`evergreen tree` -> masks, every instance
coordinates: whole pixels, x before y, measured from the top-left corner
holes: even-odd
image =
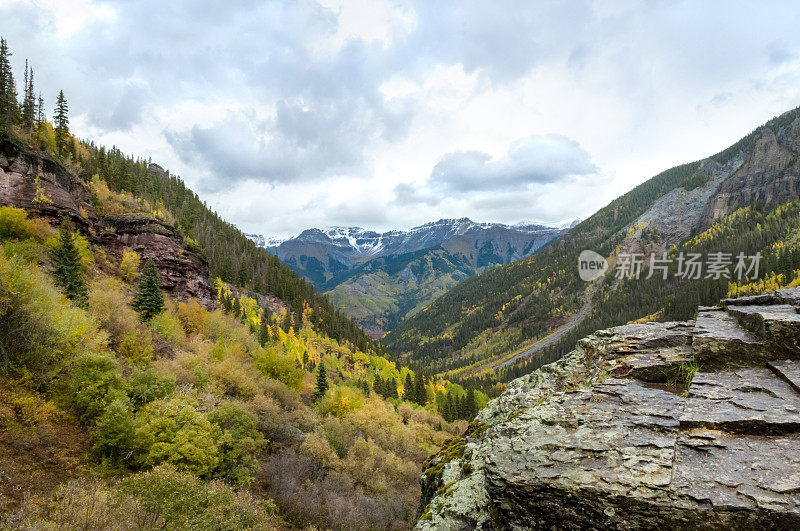
[[[24,78],[23,97],[20,117],[23,128],[27,131],[28,135],[32,134],[35,122],[35,112],[36,102],[34,92],[33,69],[29,68],[27,59],[26,58],[25,67]]]
[[[417,402],[417,398],[415,392],[414,381],[410,373],[408,373],[405,380],[404,387],[404,399],[408,401]]]
[[[133,301],[133,306],[140,315],[143,322],[148,322],[156,315],[163,311],[165,307],[165,303],[158,277],[157,269],[152,259],[148,259],[139,280],[138,289]]]
[[[11,52],[9,50],[5,39],[0,38],[0,125],[7,126],[16,121],[17,105],[17,97],[14,79],[10,63]]]
[[[414,389],[415,397],[415,401],[419,404],[424,406],[427,402],[427,394],[424,377],[421,372],[418,371],[415,376]]]
[[[232,315],[238,318],[240,317],[241,313],[241,306],[238,298],[237,297],[233,297],[233,299],[231,307],[231,311]]]
[[[59,229],[59,236],[57,245],[53,248],[50,254],[50,259],[56,284],[60,287],[66,296],[77,306],[86,308],[88,304],[88,293],[81,265],[79,252],[76,246],[71,224],[68,219],[64,218]]]
[[[259,332],[259,342],[262,347],[269,341],[270,335],[268,323],[267,310],[262,311]],[[304,360],[304,364],[307,363],[307,359]]]
[[[478,407],[474,391],[471,387],[467,393],[465,400],[465,407],[466,419],[471,421],[477,415],[478,411]]]
[[[283,322],[282,324],[282,328],[287,334],[292,327],[292,318],[291,313],[287,308],[287,312],[284,316]]]
[[[386,382],[386,389],[387,397],[395,399],[399,398],[397,386],[397,381],[393,378],[392,378]]]
[[[58,95],[54,118],[57,153],[61,156],[68,154],[71,142],[69,129],[68,106],[62,89]]]
[[[318,401],[324,396],[327,391],[329,387],[327,377],[326,368],[324,363],[320,363],[318,370],[316,384],[316,388],[314,394],[314,400]]]

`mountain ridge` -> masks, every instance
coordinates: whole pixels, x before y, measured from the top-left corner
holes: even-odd
[[[710,304],[726,295],[728,289],[741,289],[722,279],[701,279],[691,284],[672,278],[662,285],[643,279],[633,282],[618,282],[612,274],[604,277],[585,319],[559,341],[528,361],[495,373],[495,367],[547,337],[583,307],[587,285],[577,275],[578,256],[583,249],[592,249],[611,261],[612,272],[616,255],[637,252],[649,258],[644,264],[646,274],[650,254],[719,250],[708,246],[729,246],[728,252],[765,253],[764,273],[773,275],[772,283],[782,274],[786,284],[792,281],[797,222],[778,207],[794,208],[800,193],[800,108],[795,108],[770,120],[728,148],[705,159],[670,168],[624,194],[569,231],[543,253],[473,276],[433,302],[428,308],[404,321],[382,341],[394,355],[433,372],[471,379],[489,387],[519,376],[567,352],[570,344],[597,329],[657,314],[659,319],[687,319],[698,305]],[[741,223],[747,217],[752,226]]]
[[[311,228],[270,248],[268,239],[259,235],[247,235],[255,242],[314,284],[317,289],[328,293],[334,305],[352,317],[374,338],[378,338],[410,315],[418,311],[461,281],[481,271],[528,256],[558,238],[577,222],[572,218],[555,227],[529,222],[508,225],[500,223],[477,223],[465,217],[437,220],[406,230],[392,230],[381,233],[356,227]]]

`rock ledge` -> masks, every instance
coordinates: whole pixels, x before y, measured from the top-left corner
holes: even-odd
[[[423,496],[417,529],[518,529],[541,528],[578,529],[614,528],[619,529],[664,528],[759,529],[800,528],[800,287],[748,298],[723,300],[718,307],[700,309],[697,321],[627,325],[600,331],[580,341],[576,349],[563,358],[511,383],[503,394],[481,411],[464,439],[454,441],[443,451],[429,459],[422,477]]]

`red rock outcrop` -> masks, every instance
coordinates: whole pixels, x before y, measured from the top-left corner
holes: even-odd
[[[99,217],[91,204],[91,194],[87,183],[76,177],[51,157],[31,150],[8,139],[0,139],[0,206],[12,206],[24,209],[33,217],[41,217],[56,226],[65,215],[95,244],[104,247],[111,262],[119,263],[125,249],[129,248],[141,254],[143,264],[149,258],[156,264],[163,289],[174,298],[180,300],[195,296],[204,306],[211,308],[216,305],[209,276],[209,266],[204,258],[186,248],[171,225],[139,214]]]

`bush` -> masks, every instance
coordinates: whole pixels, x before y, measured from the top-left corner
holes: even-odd
[[[280,381],[293,388],[299,390],[302,385],[302,381],[305,371],[297,366],[295,358],[281,354],[278,347],[273,345],[259,352],[253,357],[254,364],[265,376]]]
[[[251,474],[256,470],[258,465],[254,454],[264,448],[265,440],[258,430],[258,420],[254,415],[235,402],[228,401],[221,404],[208,414],[208,420],[223,430],[223,436],[220,442],[220,448],[222,455],[221,462],[214,475],[226,479],[237,485],[248,484],[252,479]]]
[[[46,247],[34,240],[30,239],[24,240],[3,241],[2,248],[8,258],[18,257],[24,262],[32,264],[42,264],[47,259],[48,251]]]
[[[288,518],[299,527],[313,524],[321,528],[342,529],[369,529],[398,530],[412,527],[417,501],[416,497],[405,500],[395,494],[367,495],[345,474],[331,470],[326,470],[311,458],[287,450],[270,456],[264,463],[264,471],[260,475],[265,492],[276,501]]]
[[[138,330],[147,331],[140,326],[138,315],[128,303],[128,298],[122,285],[116,278],[105,276],[97,278],[91,283],[89,293],[89,311],[99,321],[101,325],[109,334],[112,346],[117,347],[127,333],[135,331],[138,339],[143,343],[149,343],[150,339],[143,336]]]
[[[106,348],[106,334],[100,332],[95,323],[84,311],[69,305],[52,283],[51,279],[37,267],[25,263],[17,258],[8,259],[0,252],[0,371],[25,371],[33,374],[39,384],[47,384],[60,369],[64,359],[69,359],[83,350],[102,350]]]
[[[85,352],[75,357],[69,365],[67,373],[64,377],[66,391],[64,395],[68,404],[84,423],[91,423],[102,414],[110,402],[124,395],[120,368],[112,353],[106,352]]]
[[[0,208],[0,242],[17,239],[21,240],[28,239],[33,239],[40,242],[44,241],[52,232],[52,230],[47,222],[41,219],[28,219],[27,214],[23,209],[5,206]]]
[[[139,365],[144,365],[150,362],[153,357],[153,348],[150,334],[145,330],[139,328],[126,332],[122,337],[117,348],[117,354],[129,360],[133,363]]]
[[[8,522],[13,529],[113,529],[123,531],[151,529],[236,530],[244,529],[255,530],[275,529],[279,521],[276,517],[276,507],[272,502],[256,499],[244,492],[236,492],[220,482],[204,482],[169,465],[162,465],[150,471],[129,476],[117,484],[109,486],[101,482],[75,481],[62,485],[50,500],[33,498],[28,500],[21,510],[10,516]]]
[[[168,310],[153,316],[149,323],[151,329],[176,346],[180,346],[184,338],[183,328],[181,322]]]
[[[240,398],[244,400],[251,400],[259,390],[259,382],[262,378],[258,372],[250,364],[232,354],[228,354],[221,362],[211,364],[208,368],[208,373],[211,379],[210,390],[219,396],[226,397]]]
[[[145,405],[155,400],[166,398],[174,392],[176,384],[175,376],[170,374],[160,374],[148,366],[147,368],[134,368],[129,376],[125,387],[127,394],[130,398],[134,410],[138,410]]]
[[[136,443],[140,453],[140,464],[147,467],[165,463],[171,463],[199,477],[210,478],[221,462],[219,442],[222,436],[222,430],[211,422],[196,409],[196,403],[185,397],[176,397],[152,402],[141,410],[136,431]]]
[[[122,279],[126,282],[132,282],[138,274],[138,270],[140,262],[140,255],[135,251],[129,249],[124,251],[119,267],[119,273]]]
[[[342,417],[349,413],[362,407],[363,399],[363,395],[361,391],[351,386],[337,385],[323,397],[318,406],[318,410],[323,414],[331,414],[340,417]]]
[[[162,528],[175,529],[222,530],[257,529],[270,529],[277,523],[275,519],[276,507],[269,501],[257,500],[245,492],[236,493],[226,485],[216,482],[206,483],[169,465],[162,465],[149,472],[132,476],[122,481],[118,488],[120,492],[132,496],[142,504],[149,512],[160,515],[164,522]]]
[[[316,431],[307,435],[301,444],[300,451],[304,454],[328,467],[333,467],[337,464],[339,457],[323,433]]]
[[[209,322],[210,320],[210,313],[195,299],[193,298],[188,301],[179,303],[177,312],[184,330],[187,334],[202,333],[210,328]]]
[[[120,394],[109,403],[98,419],[91,432],[93,443],[93,452],[98,456],[109,459],[113,462],[119,464],[132,461],[135,449],[134,442],[134,435],[135,427],[132,408],[130,402],[126,396]]]

